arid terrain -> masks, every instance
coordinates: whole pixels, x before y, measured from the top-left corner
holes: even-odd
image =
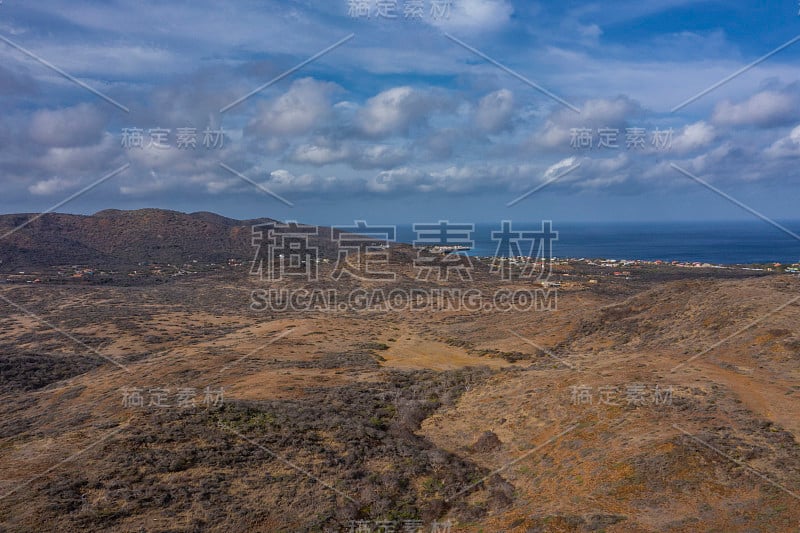
[[[554,265],[553,276],[561,281],[547,309],[503,309],[493,306],[465,309],[256,309],[251,292],[272,287],[295,290],[318,287],[344,294],[366,288],[497,290],[541,288],[529,280],[502,281],[477,260],[472,280],[418,281],[408,249],[392,249],[390,268],[397,276],[393,282],[330,280],[332,265],[322,262],[318,281],[264,281],[245,264],[250,234],[221,251],[232,256],[229,264],[184,275],[155,274],[133,283],[135,239],[122,235],[118,244],[100,249],[78,228],[70,238],[85,244],[86,257],[67,261],[43,258],[34,238],[44,230],[34,224],[19,233],[4,252],[13,257],[15,278],[0,286],[0,531],[427,531],[502,532],[800,531],[800,277],[786,274],[714,269],[638,268],[625,277],[569,264]],[[191,262],[196,242],[216,242],[211,225],[231,233],[231,223],[209,218],[206,237],[174,239],[175,250],[147,260]],[[93,269],[101,251],[110,275],[73,278],[72,272]],[[159,231],[169,232],[175,220],[167,218]],[[227,260],[198,255],[200,263]],[[68,276],[58,274],[72,260]],[[134,247],[118,254],[124,241]]]

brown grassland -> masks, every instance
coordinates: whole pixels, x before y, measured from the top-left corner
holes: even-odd
[[[549,311],[253,311],[249,293],[265,283],[243,271],[221,271],[138,286],[74,284],[0,285],[0,309],[0,531],[350,531],[354,520],[421,520],[429,532],[433,521],[451,520],[452,531],[521,532],[600,531],[797,531],[800,526],[800,302],[779,308],[800,294],[800,278],[786,275],[755,275],[664,267],[634,272],[629,281],[606,276],[593,284],[572,266],[559,266],[573,281],[559,287],[556,308]],[[472,281],[439,283],[491,292],[504,285],[479,266]],[[391,287],[420,286],[406,257],[396,257],[393,267],[399,276]],[[176,406],[176,394],[181,387],[195,389],[196,405]],[[137,388],[144,392],[144,406],[123,405],[124,395]],[[153,389],[168,389],[167,406],[150,405]],[[204,388],[224,391],[220,402],[204,402]],[[322,284],[343,291],[361,286],[356,281]],[[287,289],[305,284],[296,281],[280,284]]]

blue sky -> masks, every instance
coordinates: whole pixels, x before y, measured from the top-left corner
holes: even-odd
[[[63,212],[90,213],[107,208],[157,207],[191,211],[209,210],[237,218],[264,216],[325,224],[346,224],[356,219],[392,223],[446,219],[485,223],[502,219],[584,221],[749,219],[753,216],[675,169],[674,164],[771,218],[796,220],[800,144],[800,41],[791,45],[678,110],[672,109],[800,34],[797,2],[620,1],[616,2],[519,2],[508,0],[422,0],[387,1],[175,2],[24,1],[4,0],[0,10],[0,50],[0,174],[3,184],[0,212],[42,212],[127,164],[125,170],[57,209]],[[228,110],[221,109],[349,35],[351,39]],[[24,54],[13,43],[99,92],[105,99]],[[224,146],[203,147],[204,130],[225,131]],[[125,146],[125,131],[141,130],[145,147]],[[191,136],[194,128],[196,148],[177,147],[178,129]],[[152,145],[151,133],[169,129],[164,146]],[[510,202],[547,182],[547,186],[509,207]],[[288,205],[263,192],[269,191],[293,204]]]

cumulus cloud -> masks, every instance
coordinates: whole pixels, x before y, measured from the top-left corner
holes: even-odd
[[[119,187],[120,192],[124,195],[129,196],[140,195],[163,191],[169,187],[169,180],[163,178],[156,172],[151,169],[147,179],[134,181],[128,181]]]
[[[800,125],[792,129],[788,136],[783,137],[776,141],[765,150],[765,155],[770,158],[776,159],[781,158],[792,158],[800,156]]]
[[[107,115],[93,105],[84,103],[72,107],[50,110],[39,110],[33,113],[28,130],[30,138],[35,142],[45,146],[58,147],[68,147],[81,146],[99,141],[103,134],[107,121]]]
[[[56,193],[60,193],[75,186],[77,184],[77,180],[67,179],[60,177],[54,177],[44,180],[38,181],[34,184],[28,187],[28,191],[32,194],[37,195],[51,195]]]
[[[440,192],[463,193],[481,190],[504,188],[521,183],[525,184],[534,182],[536,177],[541,175],[544,170],[540,165],[533,164],[473,163],[475,164],[453,165],[440,169],[425,169],[402,167],[380,172],[366,183],[368,191],[381,193],[410,191],[415,192]]]
[[[613,157],[601,158],[584,158],[580,169],[564,178],[564,183],[572,182],[578,189],[586,190],[593,189],[604,189],[614,185],[624,184],[631,179],[631,161],[627,153],[622,153]]]
[[[59,146],[48,148],[45,153],[37,158],[36,163],[41,169],[51,174],[65,174],[69,172],[79,174],[84,174],[88,172],[97,173],[99,177],[115,168],[115,164],[119,159],[121,152],[118,144],[111,133],[104,133],[99,143],[83,146],[61,147]]]
[[[322,177],[307,173],[297,175],[285,169],[278,169],[270,172],[268,179],[261,184],[273,192],[285,193],[290,192],[313,192],[328,191],[339,184],[339,180],[335,176],[326,177]]]
[[[166,169],[173,168],[188,158],[193,156],[186,151],[167,148],[161,148],[154,146],[147,145],[142,148],[137,148],[126,150],[125,153],[131,163],[141,168],[154,169]],[[202,151],[200,155],[205,155]]]
[[[626,183],[632,179],[633,169],[631,158],[623,152],[613,157],[597,158],[579,158],[575,156],[562,159],[549,165],[533,163],[480,163],[453,165],[439,169],[426,169],[403,167],[380,172],[366,181],[367,191],[378,193],[419,192],[425,193],[432,192],[465,193],[489,190],[500,190],[519,191],[528,190],[547,182],[580,162],[581,168],[560,178],[548,187],[555,188],[573,188],[578,190],[599,189]]]
[[[451,3],[448,9],[444,10],[435,17],[431,17],[431,22],[435,25],[448,30],[456,30],[474,32],[494,31],[508,24],[514,11],[513,7],[509,1],[505,0],[459,0]]]
[[[509,170],[498,166],[476,164],[472,165],[451,166],[442,170],[431,172],[430,176],[431,181],[428,187],[447,192],[462,193],[486,188],[505,179],[504,174]]]
[[[443,100],[432,93],[407,86],[400,86],[382,92],[367,100],[365,106],[358,111],[357,122],[362,132],[371,137],[383,137],[399,134],[407,134],[413,125],[425,123],[429,113],[435,109],[447,107]]]
[[[295,135],[309,132],[319,127],[330,117],[332,112],[331,99],[333,93],[338,89],[338,85],[328,82],[322,82],[309,78],[304,78],[293,83],[288,91],[274,100],[261,105],[256,118],[252,120],[248,126],[248,131],[271,135]]]
[[[306,144],[298,147],[294,150],[290,157],[293,162],[303,164],[308,164],[316,166],[322,166],[345,161],[351,157],[352,151],[347,147],[340,145],[333,145]]]
[[[205,185],[206,190],[211,194],[219,194],[230,190],[239,183],[234,177],[230,179],[211,179],[206,182]]]
[[[344,163],[356,169],[391,168],[406,161],[410,156],[410,152],[405,148],[387,145],[375,144],[368,145],[351,143],[332,143],[323,141],[317,144],[305,144],[298,147],[291,153],[289,159],[295,163],[322,166],[338,163]]]
[[[607,127],[611,128],[624,129],[628,124],[628,120],[641,116],[642,108],[638,102],[625,96],[619,96],[613,99],[595,99],[587,100],[581,107],[581,113],[576,113],[569,109],[560,107],[548,116],[542,128],[534,134],[532,141],[535,146],[547,148],[562,148],[569,147],[572,128],[589,128],[594,129]]]
[[[383,145],[372,145],[359,150],[356,154],[356,158],[353,162],[354,168],[383,168],[392,167],[408,160],[411,154],[406,148]]]
[[[509,129],[511,126],[511,120],[514,110],[514,97],[512,92],[506,89],[502,89],[484,96],[479,102],[474,114],[474,123],[481,130],[490,133],[494,133]]]
[[[386,193],[401,190],[411,190],[416,189],[422,192],[426,192],[432,190],[432,186],[429,182],[430,178],[428,174],[420,169],[404,167],[403,167],[380,172],[375,176],[367,180],[366,185],[366,189],[371,192],[380,193]]]
[[[700,174],[708,172],[717,174],[722,173],[724,174],[726,169],[731,168],[726,164],[731,157],[741,153],[740,151],[735,149],[729,142],[715,147],[688,160],[687,163],[690,171]]]
[[[543,7],[502,0],[455,0],[448,16],[433,21],[428,1],[423,24],[353,21],[340,6],[300,4],[286,11],[277,0],[268,0],[262,10],[229,13],[223,20],[208,16],[209,9],[177,10],[154,4],[146,8],[60,10],[85,30],[79,35],[53,27],[52,36],[28,34],[25,41],[43,55],[131,108],[126,115],[6,48],[0,55],[9,60],[0,67],[0,92],[10,103],[0,117],[0,166],[5,182],[17,196],[61,194],[77,189],[130,161],[132,168],[96,194],[98,203],[111,190],[160,202],[173,203],[178,191],[193,194],[252,194],[252,187],[218,167],[221,160],[275,191],[312,194],[327,190],[336,201],[347,201],[341,190],[377,193],[414,192],[527,191],[581,161],[581,168],[549,186],[547,191],[667,186],[688,181],[668,166],[671,160],[698,174],[729,183],[760,177],[789,180],[800,151],[800,118],[800,87],[762,83],[759,94],[743,96],[747,84],[730,84],[699,104],[658,122],[663,115],[648,115],[637,100],[615,95],[635,87],[646,106],[663,108],[674,96],[676,85],[707,86],[733,70],[722,54],[739,61],[720,32],[665,34],[641,41],[642,53],[633,55],[618,41],[609,18],[572,14],[559,21]],[[227,133],[224,150],[120,149],[120,127],[172,128],[216,126],[223,119]],[[580,115],[525,89],[513,92],[495,85],[507,76],[464,50],[438,38],[424,24],[435,24],[513,66],[536,65],[536,75],[525,72],[577,104]],[[313,66],[315,78],[287,79],[224,115],[218,109],[344,36],[357,23],[360,37]],[[151,42],[160,25],[189,16],[191,20],[155,49],[147,45],[107,47],[107,29],[138,20],[136,42]],[[570,146],[571,128],[618,129],[619,150],[573,150]],[[797,66],[776,59],[758,70],[778,80],[797,80]],[[675,129],[671,152],[657,150],[650,141],[654,127]],[[648,136],[644,149],[625,148],[625,127],[646,127]],[[699,45],[716,44],[711,59],[685,61]],[[376,80],[400,80],[366,94]],[[518,47],[527,41],[551,43],[549,47]],[[508,28],[512,34],[469,35]],[[711,111],[715,98],[730,98]],[[671,72],[673,84],[664,82],[665,68]],[[96,26],[92,14],[109,19]],[[604,54],[594,54],[602,37]],[[345,80],[346,88],[324,80]],[[93,51],[80,46],[82,41],[91,42]]]
[[[703,121],[698,122],[685,126],[673,140],[672,149],[679,153],[685,153],[707,146],[716,139],[716,132],[713,126]]]
[[[735,103],[726,100],[717,105],[712,116],[713,122],[720,125],[732,126],[737,125],[757,126],[765,128],[786,125],[797,121],[800,116],[800,94],[794,90],[788,90],[780,91],[768,90],[757,93],[743,102]]]
[[[561,117],[572,119],[573,121],[582,123],[587,121],[592,125],[604,124],[614,126],[622,123],[627,119],[640,114],[642,110],[640,104],[626,96],[621,95],[613,99],[593,99],[587,100],[581,108],[580,114],[576,114],[571,110],[559,108],[557,114]]]

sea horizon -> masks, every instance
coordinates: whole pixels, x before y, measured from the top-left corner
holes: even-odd
[[[723,265],[780,263],[793,264],[800,261],[800,240],[771,224],[757,220],[747,221],[720,221],[606,222],[552,222],[552,230],[559,235],[553,242],[552,257],[563,259],[605,259],[677,262],[695,262]],[[475,223],[471,237],[473,244],[466,255],[486,257],[508,255],[498,252],[498,241],[492,239],[492,231],[500,231],[500,223]],[[398,242],[412,244],[416,237],[411,223],[396,225]],[[791,233],[800,234],[800,220],[775,221]],[[514,221],[513,230],[541,230],[541,221],[527,223]]]

